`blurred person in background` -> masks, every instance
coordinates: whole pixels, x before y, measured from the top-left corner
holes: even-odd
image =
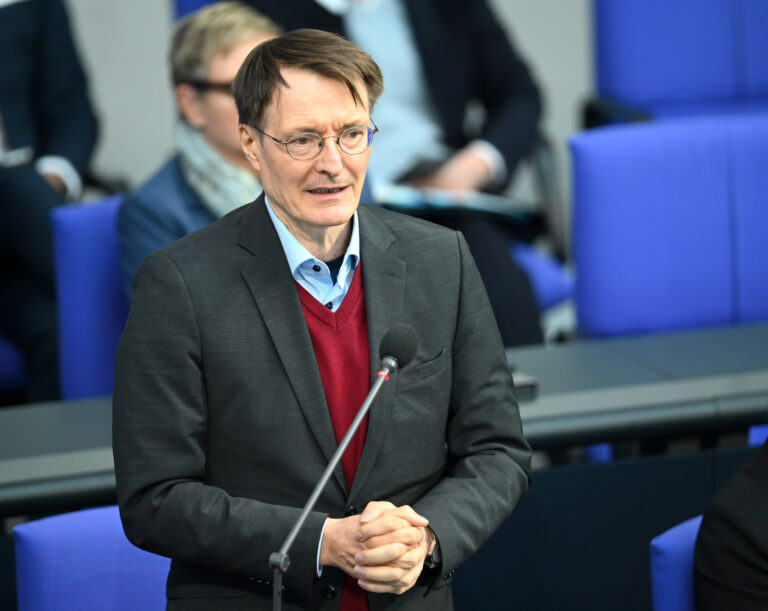
[[[231,84],[242,62],[254,46],[279,34],[279,27],[250,8],[237,2],[220,2],[204,8],[188,16],[177,24],[171,40],[169,60],[179,118],[176,130],[176,155],[145,183],[126,197],[119,212],[118,224],[125,292],[130,295],[132,281],[139,264],[147,255],[193,231],[203,228],[230,211],[253,200],[262,190],[259,180],[243,155],[239,140],[237,111],[231,92]]]
[[[0,157],[0,332],[20,348],[24,358],[28,382],[27,399],[33,401],[53,400],[59,397],[58,347],[50,212],[52,208],[80,198],[82,181],[96,144],[97,124],[87,93],[86,77],[74,45],[66,11],[62,0],[0,0]]]
[[[501,192],[509,183],[519,163],[532,148],[537,139],[541,107],[540,93],[527,65],[520,57],[485,0],[246,0],[286,30],[306,27],[320,29],[343,35],[368,52],[380,66],[388,86],[378,104],[375,118],[379,131],[376,151],[371,155],[370,174],[372,182],[399,183],[451,191],[480,191]],[[528,277],[508,255],[511,240],[532,238],[529,228],[512,225],[490,216],[461,210],[440,211],[425,217],[464,233],[484,280],[505,346],[541,343],[543,339],[538,310]]]

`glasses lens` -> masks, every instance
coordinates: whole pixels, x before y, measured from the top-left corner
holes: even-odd
[[[302,133],[291,137],[286,144],[288,152],[292,157],[298,160],[306,160],[314,157],[319,151],[322,144],[322,139],[318,134]]]
[[[339,135],[339,144],[343,151],[349,154],[358,154],[364,152],[368,147],[370,143],[370,129],[365,127],[353,127],[345,130]]]

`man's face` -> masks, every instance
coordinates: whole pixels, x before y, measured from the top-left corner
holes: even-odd
[[[328,138],[317,156],[308,160],[296,160],[288,154],[284,145],[277,143],[248,126],[240,126],[243,149],[260,177],[269,201],[278,217],[297,238],[318,239],[328,228],[344,226],[351,218],[358,204],[371,149],[357,155],[350,155],[341,151],[335,139]],[[362,104],[356,103],[350,91],[343,82],[293,68],[284,68],[281,73],[289,87],[280,87],[265,112],[263,124],[259,126],[264,132],[283,141],[300,132],[313,132],[323,136],[335,136],[348,127],[369,125],[367,92],[362,82],[355,84],[362,98]]]
[[[202,132],[210,145],[232,163],[251,169],[243,156],[238,133],[238,114],[232,94],[212,87],[211,89],[193,93],[191,112],[184,112],[187,119]],[[214,54],[211,59],[207,79],[210,84],[230,84],[234,79],[240,66],[250,51],[258,44],[272,37],[272,36],[249,39],[235,46],[229,52]]]

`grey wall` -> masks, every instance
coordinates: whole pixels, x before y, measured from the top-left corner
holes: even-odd
[[[170,31],[172,26],[170,0],[68,0],[79,45],[90,75],[94,100],[102,119],[102,135],[95,162],[96,168],[105,173],[124,176],[135,185],[148,176],[172,151],[173,102],[168,81],[165,55]],[[591,87],[591,37],[589,0],[490,0],[500,19],[509,29],[518,48],[533,68],[546,97],[545,131],[557,145],[558,160],[566,189],[569,172],[565,144],[567,137],[578,129],[578,109]],[[531,191],[524,173],[512,190],[527,195]]]

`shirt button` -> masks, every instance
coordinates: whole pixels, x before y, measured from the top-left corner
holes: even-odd
[[[332,310],[333,306],[333,303],[329,301],[324,305],[330,310]]]
[[[314,272],[319,272],[321,271],[321,267],[319,265],[315,264],[314,264],[312,268]]]

